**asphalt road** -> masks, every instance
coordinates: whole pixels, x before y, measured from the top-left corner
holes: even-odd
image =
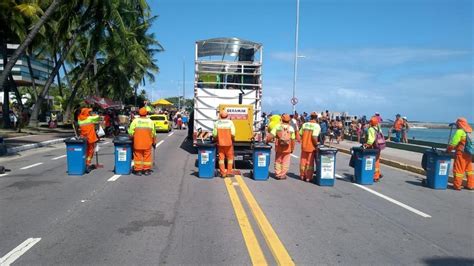
[[[4,159],[0,163],[13,170],[0,178],[0,263],[21,265],[94,264],[118,265],[195,264],[239,265],[264,263],[275,264],[380,264],[474,265],[474,195],[472,191],[434,190],[421,186],[420,176],[388,167],[382,167],[384,177],[381,182],[364,188],[351,183],[352,168],[347,167],[349,156],[342,154],[337,155],[337,172],[339,177],[334,187],[322,187],[297,180],[298,158],[293,157],[289,180],[252,181],[244,164],[239,165],[243,176],[230,179],[199,179],[196,175],[196,154],[190,152],[189,143],[185,142],[185,131],[174,131],[171,135],[159,133],[159,139],[163,141],[157,149],[155,173],[150,176],[113,176],[113,145],[108,139],[101,144],[100,161],[105,167],[83,176],[67,176],[64,144],[25,152],[20,156]],[[294,155],[299,158],[299,149]]]

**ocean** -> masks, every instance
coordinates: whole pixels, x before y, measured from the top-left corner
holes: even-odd
[[[418,129],[414,128],[416,129],[410,129],[408,132],[408,140],[412,139],[429,141],[433,142],[446,144],[448,141],[449,136],[450,132],[450,129]],[[454,135],[454,131],[457,129],[453,129],[453,133]]]

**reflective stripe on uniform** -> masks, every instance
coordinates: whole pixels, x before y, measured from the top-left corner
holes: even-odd
[[[217,163],[221,164],[225,164],[225,160],[219,160],[219,162]]]
[[[464,173],[455,173],[453,174],[457,177],[464,177]]]

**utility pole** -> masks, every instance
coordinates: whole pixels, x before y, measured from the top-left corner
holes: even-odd
[[[183,106],[185,110],[186,99],[185,101],[185,59],[183,56]]]
[[[293,91],[292,100],[296,98],[296,91],[297,71],[298,51],[298,44],[299,24],[299,0],[296,0],[296,20],[295,39],[295,45],[294,64],[294,72],[293,87]],[[292,106],[293,114],[296,110],[296,102],[292,102]]]

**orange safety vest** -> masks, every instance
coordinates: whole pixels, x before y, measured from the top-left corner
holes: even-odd
[[[217,142],[218,146],[223,147],[228,147],[233,145],[232,142],[232,137],[235,133],[235,129],[232,121],[230,120],[217,120],[215,124],[213,132],[213,136],[217,138]]]
[[[302,131],[302,135],[301,146],[303,151],[306,152],[314,152],[316,149],[317,141],[317,139],[315,143],[313,140],[313,132],[315,129],[316,122],[312,120],[313,121],[307,122],[309,123],[304,123],[300,131]]]
[[[397,119],[394,124],[394,129],[398,131],[402,131],[401,130],[403,126],[403,122],[404,123],[402,119]]]
[[[133,135],[134,150],[146,150],[151,149],[152,144],[155,143],[155,138],[156,134],[155,129],[154,122],[150,119],[146,117],[138,117],[133,120],[130,126],[129,131],[129,135]]]
[[[88,117],[82,120],[78,120],[78,124],[80,128],[80,136],[86,138],[88,143],[94,143],[98,141],[98,138],[95,129],[95,124],[98,123],[99,119],[100,119],[99,116],[86,116]]]

